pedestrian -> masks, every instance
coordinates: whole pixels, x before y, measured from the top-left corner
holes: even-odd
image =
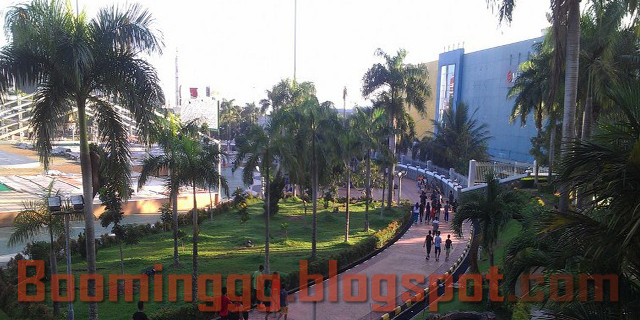
[[[266,314],[265,316],[265,320],[268,320],[268,318],[271,313],[271,301],[272,297],[271,290],[271,281],[266,279],[265,283],[264,292],[264,296],[266,301],[262,301],[265,307]]]
[[[450,208],[449,201],[447,201],[444,207],[444,215],[445,221],[449,222],[449,212]]]
[[[138,309],[138,311],[133,314],[132,319],[135,320],[147,320],[149,319],[145,313],[144,312],[144,303],[143,301],[139,301],[137,305]]]
[[[454,197],[452,190],[450,190],[449,194],[448,199],[450,203],[453,203]]]
[[[436,216],[436,207],[435,202],[432,206],[431,211],[431,219],[432,221],[435,220]]]
[[[428,260],[430,259],[431,246],[432,246],[433,238],[430,230],[427,235],[424,242],[423,247],[426,247],[426,253],[427,251],[426,260]]]
[[[445,248],[446,256],[445,261],[448,261],[450,253],[452,246],[452,242],[450,238],[450,235],[448,235],[447,240],[445,242]]]
[[[452,204],[453,212],[457,212],[458,204],[458,200],[456,199],[455,198]]]
[[[423,223],[423,217],[426,222],[425,211],[425,204],[422,204],[421,202],[419,209],[420,223]]]
[[[439,257],[441,252],[441,240],[440,233],[438,230],[436,233],[436,238],[435,236],[434,243],[435,251],[436,261],[439,261]]]
[[[432,224],[433,226],[433,231],[434,235],[438,232],[439,226],[439,221],[437,217],[436,216],[433,220]]]
[[[412,213],[413,215],[414,224],[416,224],[418,223],[419,209],[419,204],[417,201],[413,207]]]
[[[222,287],[221,291],[222,295],[221,294],[219,305],[220,305],[220,309],[219,314],[220,318],[224,320],[229,319],[230,314],[229,313],[228,307],[231,303],[231,302],[227,295],[227,287]]]
[[[264,266],[263,265],[259,265],[259,270],[253,272],[252,275],[252,280],[251,297],[251,301],[252,305],[253,305],[257,304],[257,279],[259,275],[263,274],[264,270]]]
[[[427,222],[427,223],[431,221],[431,207],[430,202],[428,202],[426,203],[425,214],[425,222]]]
[[[282,285],[282,287],[280,293],[280,313],[277,319],[278,320],[283,316],[284,316],[284,320],[287,320],[288,310],[288,300],[287,302],[288,294],[285,285]]]

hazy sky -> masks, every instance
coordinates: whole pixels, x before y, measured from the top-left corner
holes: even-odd
[[[348,91],[347,107],[366,102],[360,94],[362,76],[371,65],[379,60],[373,54],[378,47],[390,52],[403,48],[408,51],[408,62],[426,62],[435,60],[445,47],[464,43],[465,51],[469,52],[540,36],[542,29],[548,26],[546,15],[549,5],[549,0],[518,0],[511,25],[499,25],[497,17],[483,0],[298,0],[297,81],[314,81],[320,101],[330,100],[342,107],[342,90],[345,85]],[[165,47],[163,55],[149,58],[158,70],[167,100],[171,105],[175,100],[175,54],[178,49],[182,97],[188,97],[188,87],[199,87],[203,96],[205,86],[210,86],[219,97],[234,98],[241,103],[257,101],[265,97],[265,91],[281,79],[293,77],[293,50],[294,0],[220,0],[198,1],[138,0],[142,5],[150,10],[156,19],[156,26],[163,32]],[[79,6],[93,16],[100,7],[113,4],[125,5],[137,1],[78,0]],[[23,1],[0,0],[0,10],[5,10],[9,6]],[[0,45],[7,41],[3,36]]]

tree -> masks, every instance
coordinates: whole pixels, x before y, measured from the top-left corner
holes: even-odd
[[[270,258],[269,254],[270,234],[271,186],[271,179],[275,159],[279,156],[288,161],[292,161],[288,155],[288,149],[285,148],[286,143],[282,143],[282,139],[288,139],[278,133],[278,128],[269,124],[264,127],[256,125],[251,126],[246,135],[237,138],[237,154],[233,166],[233,172],[242,166],[244,166],[242,174],[244,185],[251,185],[253,182],[253,173],[255,168],[259,168],[262,178],[265,183],[264,192],[265,204],[264,208],[265,230],[265,260],[264,264],[266,272],[270,273]]]
[[[364,228],[365,232],[369,232],[369,207],[371,199],[371,162],[372,150],[379,148],[379,136],[385,134],[381,132],[387,129],[388,121],[385,114],[384,109],[356,108],[355,114],[351,121],[356,134],[360,140],[360,152],[365,154],[366,167],[365,200],[365,224]]]
[[[575,136],[575,121],[578,86],[580,55],[580,0],[551,0],[551,18],[556,36],[555,61],[561,61],[563,53],[565,59],[564,66],[565,74],[564,87],[562,141],[564,145],[569,144]],[[486,0],[491,4],[495,5],[497,1],[500,22],[504,19],[510,22],[512,18],[512,13],[515,6],[516,0]],[[563,211],[567,211],[569,207],[569,192],[570,186],[563,182],[560,187],[561,194],[559,208]],[[631,14],[640,8],[636,0],[623,0],[622,2]],[[551,87],[557,86],[558,70],[554,69],[554,79]],[[568,157],[567,148],[562,148],[562,158]],[[559,37],[561,33],[567,37]]]
[[[398,120],[404,116],[407,108],[415,108],[422,113],[426,112],[426,103],[431,95],[431,89],[428,83],[428,74],[425,64],[415,65],[403,63],[407,54],[404,49],[400,49],[395,56],[390,56],[381,49],[377,49],[375,54],[384,60],[383,64],[379,63],[373,65],[363,76],[362,96],[369,97],[374,94],[384,93],[385,99],[384,107],[388,115],[389,125],[392,129],[389,139],[390,156],[395,159],[396,152]],[[389,186],[387,207],[390,207],[393,196],[394,182],[395,160],[393,160],[388,173]]]
[[[337,129],[335,133],[337,136],[335,150],[336,150],[336,154],[344,166],[346,186],[345,219],[345,233],[344,242],[349,242],[350,216],[349,206],[351,197],[351,177],[353,160],[358,156],[361,156],[361,137],[354,127],[352,118],[348,119],[343,119],[342,124]]]
[[[182,135],[179,139],[177,147],[177,163],[175,177],[179,185],[192,187],[193,196],[193,234],[192,238],[193,244],[193,272],[192,270],[193,283],[192,296],[197,298],[198,288],[197,284],[198,274],[198,238],[199,230],[198,219],[197,188],[206,188],[211,185],[216,184],[220,181],[224,189],[228,191],[228,185],[226,179],[219,174],[218,169],[218,165],[221,156],[218,144],[203,142],[200,138],[189,135]]]
[[[452,223],[452,227],[455,233],[462,237],[462,226],[465,221],[476,221],[479,228],[476,232],[476,241],[470,251],[472,255],[472,269],[478,274],[478,261],[477,254],[478,244],[481,244],[484,249],[488,251],[490,259],[490,265],[495,267],[494,258],[494,252],[496,243],[500,232],[508,221],[512,218],[513,214],[519,212],[520,208],[523,204],[522,197],[518,195],[515,191],[502,189],[499,184],[499,180],[492,174],[488,174],[486,178],[487,186],[481,190],[472,192],[463,196],[460,201],[460,206],[453,218]]]
[[[142,188],[148,181],[151,176],[158,176],[161,172],[166,170],[168,174],[168,178],[166,184],[166,188],[169,192],[173,212],[172,216],[173,220],[172,226],[174,242],[174,249],[173,262],[174,266],[179,265],[178,244],[178,197],[180,184],[176,175],[178,171],[179,159],[178,147],[179,143],[179,137],[184,134],[189,134],[190,128],[182,126],[177,117],[170,115],[165,119],[158,119],[158,123],[156,127],[152,132],[150,142],[158,144],[164,152],[159,155],[147,155],[143,160],[141,173],[138,180],[138,189]]]
[[[53,189],[53,180],[47,187],[43,189],[39,200],[27,202],[23,203],[24,209],[19,212],[14,219],[13,223],[14,231],[11,235],[7,244],[9,247],[32,239],[41,233],[46,230],[49,235],[50,253],[49,252],[50,266],[50,274],[57,274],[57,257],[54,238],[64,233],[64,225],[62,216],[53,216],[49,210],[47,198],[59,195],[59,191]],[[58,315],[60,310],[58,302],[53,302],[54,311],[54,315]]]
[[[637,79],[614,86],[607,94],[618,111],[600,118],[597,128],[588,140],[575,139],[567,147],[570,155],[559,162],[559,177],[573,188],[569,191],[580,191],[589,195],[580,211],[550,212],[536,215],[536,222],[527,233],[523,233],[509,245],[505,261],[505,282],[511,291],[520,275],[534,268],[544,268],[547,273],[566,273],[585,276],[611,274],[617,275],[617,302],[578,301],[558,303],[551,301],[542,301],[546,313],[564,318],[587,319],[604,319],[616,316],[622,319],[634,319],[640,317],[640,310],[637,300],[637,293],[640,289],[637,280],[640,275],[640,246],[639,213],[637,209],[640,203],[637,193],[640,188],[640,158],[638,154],[640,143],[640,83]],[[578,295],[577,289],[568,295]]]
[[[461,102],[455,108],[443,113],[443,118],[439,121],[434,119],[434,125],[435,129],[433,141],[434,146],[431,149],[433,153],[433,160],[435,164],[445,167],[453,167],[459,172],[466,172],[468,169],[467,165],[469,160],[473,159],[481,161],[488,158],[487,147],[487,142],[490,138],[487,124],[478,121],[475,117],[477,110],[472,113],[469,112],[469,108],[466,104]]]
[[[14,6],[7,13],[5,27],[9,35],[9,43],[0,50],[0,89],[6,91],[16,79],[22,84],[35,84],[36,90],[30,123],[41,162],[48,168],[53,136],[64,120],[66,115],[77,109],[80,134],[80,158],[85,206],[84,210],[88,252],[87,265],[88,274],[95,274],[95,257],[92,179],[87,130],[87,112],[92,111],[98,127],[100,139],[125,157],[130,156],[122,147],[127,145],[127,132],[114,102],[131,112],[141,139],[146,138],[154,117],[154,108],[164,103],[164,97],[155,69],[139,55],[161,52],[162,40],[153,26],[154,21],[150,13],[137,4],[122,8],[114,6],[99,10],[95,18],[88,20],[85,13],[76,16],[71,7],[62,1],[36,0],[30,3]],[[89,319],[98,318],[97,303],[90,302]],[[89,294],[95,294],[94,282],[89,285]]]

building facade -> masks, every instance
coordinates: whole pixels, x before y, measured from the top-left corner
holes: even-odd
[[[529,152],[531,145],[530,138],[537,134],[532,121],[528,121],[526,126],[521,126],[519,121],[512,124],[508,121],[514,104],[512,99],[507,98],[508,92],[518,75],[520,64],[529,59],[535,43],[542,41],[542,38],[536,38],[465,54],[463,48],[441,53],[438,60],[427,64],[432,86],[432,96],[426,115],[420,115],[414,110],[409,110],[416,123],[416,131],[420,137],[433,133],[433,119],[440,120],[444,112],[461,102],[466,103],[479,121],[488,125],[489,133],[492,137],[488,144],[488,150],[491,156],[497,159],[511,161],[534,161]]]

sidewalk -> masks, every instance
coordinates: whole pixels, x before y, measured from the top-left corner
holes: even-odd
[[[383,275],[394,274],[396,279],[396,306],[402,303],[400,297],[403,291],[408,291],[401,285],[401,276],[405,274],[421,274],[425,276],[425,283],[418,285],[426,288],[429,274],[444,274],[458,259],[466,247],[467,240],[470,224],[464,224],[463,229],[463,238],[457,238],[451,230],[449,224],[442,219],[439,230],[443,239],[443,248],[440,261],[436,262],[432,252],[431,260],[425,260],[426,252],[422,245],[427,232],[433,228],[425,223],[414,225],[406,232],[402,238],[382,252],[361,264],[338,275],[338,302],[328,302],[328,293],[331,287],[328,280],[323,283],[324,300],[316,303],[316,319],[377,319],[385,313],[372,311],[372,303],[384,304],[385,303],[373,300],[371,294],[371,277],[377,274]],[[362,302],[345,302],[343,292],[343,276],[357,274],[367,276],[367,289],[366,300]],[[299,293],[290,296],[289,309],[288,319],[292,320],[313,319],[313,302],[299,302]],[[408,198],[414,203],[420,198],[414,180],[403,179],[403,198]],[[448,234],[451,234],[453,245],[449,261],[445,261],[444,242]],[[250,319],[264,318],[265,314],[253,310],[250,315]],[[352,281],[352,295],[357,297],[358,293],[357,281]],[[383,297],[387,295],[386,285],[383,281],[381,293]],[[271,315],[269,319],[277,319],[277,315]],[[311,295],[314,291],[313,285],[310,290]],[[443,219],[443,213],[439,216]]]

